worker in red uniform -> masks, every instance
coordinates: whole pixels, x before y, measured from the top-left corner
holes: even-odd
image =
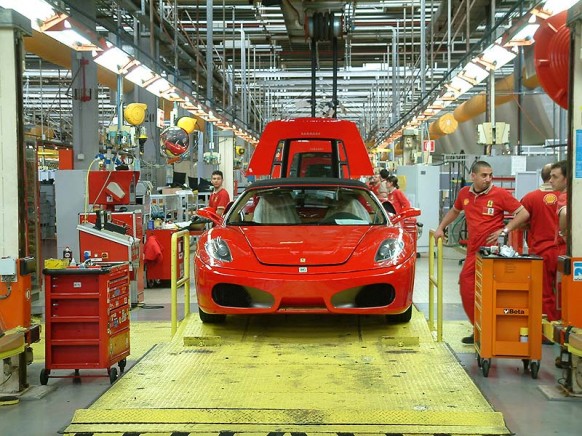
[[[460,212],[464,210],[468,232],[467,255],[459,278],[460,292],[464,310],[471,323],[474,324],[475,282],[475,257],[481,246],[489,246],[497,244],[498,238],[501,233],[506,235],[512,230],[521,226],[529,217],[528,211],[505,189],[492,185],[492,177],[493,171],[489,163],[482,161],[477,161],[472,165],[471,174],[472,186],[463,187],[460,191],[453,206],[441,221],[434,234],[436,240],[443,237],[445,228],[459,216]],[[513,219],[504,226],[504,212],[514,214]],[[474,335],[462,339],[463,344],[474,344]]]
[[[399,188],[398,179],[395,175],[391,175],[386,178],[387,190],[388,190],[387,199],[393,206],[398,215],[402,210],[409,209],[411,206],[409,201],[403,192]]]
[[[566,255],[567,223],[567,186],[568,182],[567,175],[567,171],[568,165],[566,160],[565,160],[554,163],[551,167],[550,176],[550,183],[552,188],[560,193],[558,197],[556,212],[558,219],[558,229],[555,240],[557,247],[558,255]]]
[[[212,172],[211,181],[212,186],[213,184],[214,190],[210,196],[208,206],[215,209],[217,215],[222,216],[224,213],[226,207],[230,201],[230,197],[226,189],[222,186],[223,182],[223,174],[220,170],[216,170]]]
[[[552,164],[550,174],[550,183],[553,189],[560,192],[557,203],[556,210],[558,221],[558,228],[556,233],[555,240],[557,255],[566,255],[567,251],[567,247],[566,242],[568,234],[567,211],[567,197],[568,177],[567,179],[568,164],[566,159]],[[562,369],[570,367],[568,363],[562,360],[562,351],[560,355],[555,358],[555,366]],[[558,295],[561,291],[561,283],[557,282],[556,286]]]
[[[555,285],[557,266],[558,249],[555,241],[558,228],[558,219],[556,206],[560,192],[553,189],[550,183],[550,175],[552,164],[547,164],[542,168],[541,175],[543,183],[539,188],[526,194],[520,201],[528,211],[530,216],[527,235],[528,253],[537,255],[542,257],[544,266],[542,296],[542,310],[549,321],[559,320],[562,316],[556,306]]]

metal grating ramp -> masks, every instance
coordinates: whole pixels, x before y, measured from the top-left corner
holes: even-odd
[[[196,316],[185,321],[173,341],[157,346],[89,408],[78,410],[64,433],[68,435],[187,435],[244,436],[363,435],[510,435],[500,412],[494,412],[445,344],[434,343],[423,316],[416,311],[409,325],[387,326],[382,317],[318,316],[296,316],[229,317],[225,325],[202,325]]]

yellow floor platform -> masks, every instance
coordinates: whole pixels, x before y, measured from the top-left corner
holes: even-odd
[[[185,321],[172,341],[158,345],[153,349],[89,408],[77,411],[65,434],[189,435],[232,435],[239,432],[251,435],[315,434],[386,435],[502,435],[509,434],[501,414],[494,411],[464,371],[446,344],[434,342],[422,315],[415,311],[412,322],[402,325],[387,325],[381,317],[323,316],[298,316],[228,317],[225,325],[202,325],[196,314]]]

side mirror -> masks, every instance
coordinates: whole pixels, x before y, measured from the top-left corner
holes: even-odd
[[[397,223],[405,219],[412,218],[421,215],[421,210],[416,208],[409,208],[399,212],[401,213],[392,218],[392,223]]]
[[[220,225],[223,221],[223,217],[216,214],[215,210],[214,208],[206,207],[207,208],[198,209],[200,210],[196,211],[196,215],[209,220],[213,222],[216,225]]]

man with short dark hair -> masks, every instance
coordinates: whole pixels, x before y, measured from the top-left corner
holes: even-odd
[[[441,221],[434,234],[436,240],[444,236],[444,229],[458,217],[461,211],[464,211],[468,230],[468,236],[467,253],[463,268],[459,276],[460,292],[464,310],[471,323],[474,324],[475,284],[475,265],[476,255],[481,246],[490,246],[496,244],[500,234],[507,234],[527,221],[529,214],[522,204],[506,190],[492,184],[493,171],[489,163],[482,161],[477,161],[472,165],[471,174],[472,186],[465,186],[460,190],[453,206]],[[504,225],[504,212],[512,213],[514,217],[508,224]],[[474,335],[462,339],[463,344],[474,344]]]
[[[550,183],[553,189],[560,192],[558,199],[556,212],[558,216],[558,234],[556,238],[556,243],[558,246],[558,255],[566,255],[567,220],[567,185],[568,181],[567,177],[568,165],[566,159],[553,164],[551,167],[550,176]]]
[[[543,274],[542,310],[550,321],[558,320],[562,317],[556,306],[555,287],[558,254],[555,242],[558,228],[557,203],[560,192],[553,189],[550,183],[550,177],[552,164],[547,164],[542,168],[541,175],[543,183],[539,188],[526,194],[520,201],[530,214],[529,224],[525,227],[528,229],[527,235],[528,253],[537,255],[543,258],[544,269]]]
[[[208,206],[214,208],[216,212],[219,216],[223,215],[226,207],[230,201],[230,197],[226,189],[222,186],[223,180],[223,174],[220,170],[216,170],[212,172],[211,181],[212,186],[213,184],[214,190],[210,196]]]

